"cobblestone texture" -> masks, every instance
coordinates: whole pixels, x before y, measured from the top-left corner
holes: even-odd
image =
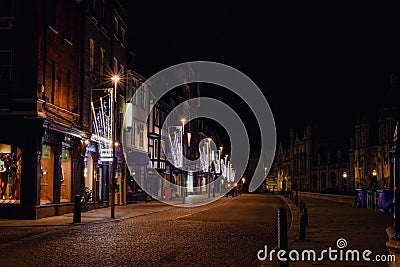
[[[0,236],[2,240],[0,266],[260,266],[261,262],[257,260],[256,253],[266,245],[276,246],[276,209],[284,205],[278,198],[271,195],[243,195],[238,197],[204,206],[189,209],[183,208],[174,208],[123,220],[117,220],[110,222],[70,226],[44,227],[3,227]]]

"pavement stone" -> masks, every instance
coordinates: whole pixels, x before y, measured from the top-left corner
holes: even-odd
[[[317,258],[319,257],[322,250],[327,250],[331,247],[344,253],[348,250],[357,250],[361,253],[367,249],[373,252],[369,257],[374,261],[342,261],[338,260],[334,261],[329,260],[328,254],[325,254],[324,261],[290,261],[289,266],[372,266],[388,266],[388,262],[378,262],[373,259],[377,255],[389,255],[388,250],[385,245],[388,240],[386,232],[386,228],[394,223],[392,214],[385,214],[366,208],[352,208],[351,204],[325,199],[320,199],[309,194],[306,196],[302,195],[300,199],[304,202],[308,212],[308,225],[306,228],[306,240],[299,240],[300,211],[300,207],[297,207],[289,200],[281,196],[288,204],[293,214],[293,224],[288,233],[289,243],[289,251],[296,250],[301,253],[304,250],[313,250],[317,252]],[[265,261],[263,266],[279,266],[276,259],[273,261]],[[340,239],[345,246],[339,250],[337,242]]]

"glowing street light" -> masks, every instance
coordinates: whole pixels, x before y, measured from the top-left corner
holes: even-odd
[[[116,135],[116,121],[115,114],[117,114],[117,85],[120,78],[120,77],[116,75],[111,78],[114,84],[114,90],[111,91],[111,97],[112,101],[109,102],[111,103],[110,107],[112,122],[112,145],[113,159],[112,169],[111,196],[110,203],[111,205],[111,218],[114,219],[115,217],[115,185],[116,167],[117,161],[116,163],[116,158],[115,147],[117,146]]]

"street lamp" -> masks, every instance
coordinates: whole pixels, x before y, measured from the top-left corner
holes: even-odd
[[[117,162],[116,161],[116,155],[115,151],[116,143],[116,124],[117,102],[117,85],[120,78],[120,77],[116,75],[111,78],[114,84],[114,90],[111,90],[111,94],[110,109],[112,121],[112,154],[113,158],[112,163],[112,180],[110,185],[111,187],[111,198],[110,202],[111,208],[111,218],[114,219],[115,217],[115,184],[116,166]]]
[[[207,142],[208,146],[208,164],[209,162],[208,167],[209,167],[208,174],[208,198],[210,198],[210,188],[211,190],[210,182],[211,178],[210,180],[211,172],[211,138],[207,138],[208,144]]]
[[[185,191],[186,181],[185,172],[183,168],[182,170],[182,192],[181,190],[182,198],[182,204],[185,204]],[[184,150],[184,131],[185,119],[181,119],[182,125],[181,135],[182,149],[182,161],[183,163],[184,154],[183,156]]]

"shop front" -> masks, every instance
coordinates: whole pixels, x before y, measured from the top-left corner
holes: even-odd
[[[83,132],[41,119],[16,119],[9,121],[9,130],[0,134],[0,179],[1,183],[0,192],[0,218],[35,219],[50,216],[59,215],[73,211],[74,195],[81,193],[81,183],[83,158],[82,153],[85,147],[82,141],[84,136]],[[30,131],[22,130],[22,126]]]

